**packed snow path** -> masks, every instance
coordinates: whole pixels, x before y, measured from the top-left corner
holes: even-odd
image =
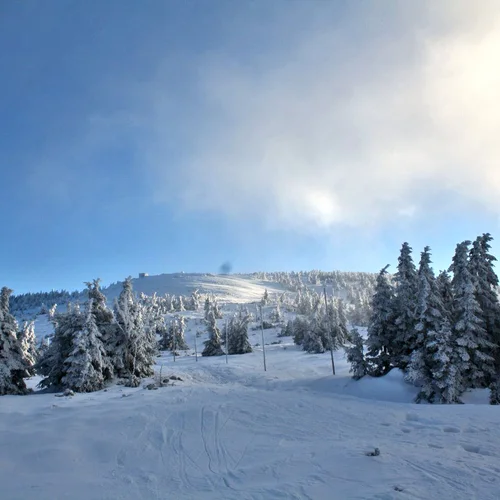
[[[397,402],[400,381],[381,381],[377,389],[370,380],[353,383],[342,373],[335,379],[328,375],[328,355],[312,356],[294,350],[269,350],[269,372],[262,373],[259,353],[231,357],[227,366],[223,358],[202,359],[182,358],[162,369],[164,375],[175,373],[185,380],[153,391],[115,386],[106,391],[60,399],[48,394],[23,397],[6,396],[0,400],[0,497],[5,500],[108,499],[317,499],[498,499],[500,490],[500,411],[487,405],[421,406]],[[370,386],[374,397],[381,396],[380,390],[386,388],[386,402],[351,395]],[[380,457],[365,455],[379,447]]]

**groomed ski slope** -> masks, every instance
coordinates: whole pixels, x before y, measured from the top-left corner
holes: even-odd
[[[0,399],[0,496],[1,500],[183,499],[315,499],[454,499],[498,499],[500,490],[500,411],[488,405],[485,391],[468,394],[466,400],[477,404],[445,406],[413,405],[414,392],[395,370],[383,379],[364,379],[358,382],[351,380],[342,352],[336,353],[337,376],[332,377],[329,354],[312,355],[301,352],[286,337],[281,345],[266,345],[268,371],[264,373],[261,349],[245,355],[213,358],[194,358],[192,350],[174,361],[168,352],[158,359],[163,378],[175,374],[184,380],[158,390],[134,389],[114,385],[106,391],[60,398],[48,393],[23,397],[5,396]],[[188,343],[194,347],[194,331],[201,329],[200,314],[184,313],[189,319]],[[250,331],[251,344],[261,343],[260,331]],[[266,331],[266,343],[276,342],[276,331]],[[381,456],[365,456],[377,446]],[[198,338],[198,350],[204,337]]]

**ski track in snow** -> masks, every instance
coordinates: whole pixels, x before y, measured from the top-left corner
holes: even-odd
[[[245,356],[230,356],[228,365],[223,357],[194,359],[192,350],[175,359],[165,353],[157,359],[164,378],[171,374],[180,375],[183,381],[151,391],[114,385],[103,391],[60,399],[51,394],[37,394],[25,397],[7,396],[0,398],[0,500],[136,500],[206,499],[251,500],[287,499],[336,500],[398,500],[402,499],[491,500],[500,498],[500,408],[487,405],[485,391],[467,393],[465,400],[473,405],[412,405],[416,390],[403,382],[401,373],[395,370],[382,379],[365,378],[357,382],[351,380],[342,351],[335,354],[337,376],[331,376],[329,353],[312,355],[301,352],[288,338],[277,339],[277,330],[265,330],[266,343],[281,340],[283,344],[266,346],[268,372],[263,372],[261,346]],[[202,314],[185,312],[188,322],[186,339],[192,347]],[[260,342],[260,331],[249,331],[250,343]],[[380,448],[380,457],[365,455],[376,447]],[[197,340],[199,350],[206,335]],[[232,292],[236,297],[248,292]]]

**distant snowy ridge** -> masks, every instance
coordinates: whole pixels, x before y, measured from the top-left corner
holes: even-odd
[[[173,274],[164,274],[132,279],[135,293],[150,295],[154,293],[161,295],[167,294],[188,296],[197,289],[201,295],[214,294],[219,300],[230,303],[244,303],[256,301],[261,299],[266,288],[270,292],[282,293],[285,289],[283,285],[270,281],[266,281],[256,278],[251,275],[221,275],[194,273],[177,273]],[[121,283],[115,283],[103,289],[108,301],[112,301],[119,295],[121,288]]]
[[[271,294],[297,290],[306,287],[321,293],[323,284],[326,282],[336,295],[346,299],[350,302],[369,303],[372,295],[376,277],[374,273],[333,271],[327,272],[314,270],[297,272],[259,272],[244,274],[177,273],[152,275],[131,279],[136,294],[156,295],[162,296],[166,294],[188,296],[197,289],[201,295],[214,294],[221,302],[236,303],[246,303],[260,300],[266,288]],[[85,302],[87,298],[87,290],[68,292],[64,290],[13,295],[10,300],[11,311],[17,316],[25,315],[29,317],[49,308],[54,304],[58,304],[59,310],[69,302]],[[101,288],[110,303],[117,297],[121,289],[122,280]]]

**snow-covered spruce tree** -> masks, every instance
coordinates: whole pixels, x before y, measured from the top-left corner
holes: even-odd
[[[262,298],[261,300],[261,304],[263,307],[269,304],[270,301],[268,292],[267,288],[266,288]]]
[[[54,320],[55,312],[56,314],[57,305],[55,302],[50,309],[48,311],[48,317],[50,321],[52,321]]]
[[[318,354],[320,353],[324,353],[326,349],[323,343],[323,339],[322,333],[319,328],[317,324],[316,324],[306,330],[302,342],[302,346],[303,350],[309,353],[314,353]]]
[[[249,322],[251,322],[254,320],[254,316],[250,311],[247,305],[243,305],[245,306],[240,306],[238,311],[238,315],[240,319],[244,319],[242,318],[247,317],[249,318]]]
[[[71,389],[77,392],[92,392],[97,391],[103,388],[105,379],[104,372],[107,368],[106,352],[93,312],[93,299],[90,299],[88,304],[82,329],[76,334],[73,340],[73,349],[68,357],[64,360],[65,370],[65,374],[62,380],[63,387]]]
[[[228,354],[245,354],[253,351],[248,338],[248,325],[250,321],[249,315],[244,317],[236,316],[230,319],[228,326],[228,346],[225,347],[228,349]]]
[[[0,395],[15,394],[26,394],[28,391],[24,382],[24,378],[29,376],[29,368],[23,355],[21,344],[17,336],[18,325],[14,317],[10,314],[9,299],[12,292],[9,288],[3,287],[0,293]]]
[[[331,348],[337,349],[341,343],[337,337],[339,333],[337,312],[332,302],[329,302],[326,310],[318,305],[315,312],[308,321],[308,328],[306,334],[304,335],[303,348],[305,351],[313,353],[321,353]]]
[[[144,322],[144,327],[147,344],[152,351],[151,356],[156,356],[158,348],[161,349],[164,341],[168,335],[168,330],[165,324],[163,313],[162,301],[155,293],[151,296],[147,296],[141,293],[139,305],[142,309],[142,313]],[[159,346],[157,340],[157,336],[160,336]]]
[[[185,350],[190,349],[185,340],[185,320],[183,316],[175,316],[170,322],[167,335],[164,337],[163,346],[166,350],[176,351],[179,350]]]
[[[169,350],[172,343],[171,331],[164,318],[162,316],[163,325],[159,326],[158,335],[160,335],[160,339],[158,343],[159,350],[164,351]]]
[[[56,313],[54,319],[55,330],[49,346],[45,353],[41,355],[36,366],[36,372],[45,377],[38,385],[43,388],[51,388],[58,389],[62,387],[62,381],[66,373],[66,368],[65,361],[73,351],[74,347],[74,342],[77,335],[83,328],[85,317],[80,311],[79,306],[68,304],[67,313]]]
[[[447,318],[451,320],[452,316],[453,302],[453,289],[450,276],[447,271],[441,271],[436,279],[436,286],[443,305],[443,310]]]
[[[222,319],[223,317],[223,315],[220,307],[215,297],[214,297],[211,302],[212,308],[213,314],[214,312],[215,319]]]
[[[497,379],[500,379],[500,304],[497,291],[498,289],[499,281],[494,269],[494,264],[497,259],[490,253],[492,237],[489,233],[486,233],[476,239],[469,254],[469,267],[475,286],[475,295],[481,311],[480,316],[486,331],[488,341],[494,346],[489,353],[495,360],[495,375],[489,380],[487,380],[488,385],[492,385],[492,391],[494,391]]]
[[[106,351],[106,354],[103,359],[103,375],[106,381],[113,378],[115,370],[114,362],[115,354],[119,340],[118,326],[115,320],[112,310],[107,306],[105,297],[100,288],[100,278],[86,283],[88,291],[88,301],[93,317]]]
[[[420,390],[415,401],[419,403],[424,401],[450,404],[460,402],[460,396],[463,391],[463,385],[459,365],[458,352],[455,346],[449,321],[447,318],[440,327],[439,331],[430,331],[425,340],[424,347],[413,351],[405,379],[420,386]]]
[[[470,251],[469,258],[469,267],[476,289],[475,295],[478,303],[481,309],[481,316],[487,333],[491,342],[496,344],[500,344],[500,303],[497,291],[499,284],[499,280],[494,269],[494,263],[497,259],[490,253],[492,237],[489,233],[486,233],[476,239]]]
[[[143,319],[144,335],[144,350],[143,359],[148,363],[152,363],[152,367],[154,366],[154,361],[158,353],[158,344],[157,340],[158,328],[162,326],[160,320],[156,317],[156,313],[150,313],[142,304],[138,304]],[[154,371],[154,368],[151,369]]]
[[[323,305],[323,299],[320,295],[315,292],[313,292],[311,296],[312,309],[310,313],[314,315],[317,311],[319,311]]]
[[[179,296],[176,302],[176,308],[175,306],[176,311],[181,312],[185,311],[186,309],[185,310],[184,300],[182,295],[179,295]]]
[[[346,341],[345,334],[346,324],[340,325],[340,319],[337,307],[339,302],[334,298],[327,303],[326,308],[321,300],[317,301],[315,297],[314,304],[312,313],[306,323],[302,342],[302,346],[305,351],[313,353],[322,353],[331,348],[335,350],[344,345]],[[316,298],[321,298],[318,294]]]
[[[437,333],[441,331],[442,327],[447,318],[431,265],[430,248],[426,246],[421,255],[418,273],[418,283],[417,304],[415,316],[416,323],[413,337],[415,344],[407,369],[406,379],[421,386],[422,388],[417,398],[417,403],[423,400],[432,402],[436,392],[434,385],[434,370],[436,363],[435,356],[437,347],[435,340]]]
[[[144,323],[143,312],[143,308],[138,302],[133,294],[131,277],[129,277],[123,283],[123,288],[118,299],[115,304],[115,315],[119,328],[120,341],[115,356],[115,364],[121,377],[128,379],[128,385],[137,386],[141,378],[153,375],[154,358],[154,354],[156,350],[156,344],[155,340],[146,330]]]
[[[293,336],[293,324],[292,320],[288,320],[288,321],[285,326],[283,326],[279,335],[278,336],[280,337]]]
[[[36,343],[35,326],[34,321],[24,322],[23,329],[19,332],[18,337],[21,344],[21,348],[23,353],[23,357],[25,361],[28,368],[28,372],[31,376],[35,374],[35,365],[38,359],[38,351]]]
[[[431,265],[431,258],[430,249],[427,245],[422,253],[417,276],[418,284],[417,298],[415,320],[415,332],[413,336],[415,343],[414,350],[420,349],[425,345],[426,339],[430,332],[436,332],[440,330],[447,316]]]
[[[293,321],[293,331],[294,343],[297,345],[303,345],[304,338],[309,328],[308,320],[299,316],[295,316],[297,317]]]
[[[394,276],[395,289],[394,312],[395,339],[394,346],[394,353],[392,363],[401,369],[405,370],[409,362],[411,354],[417,346],[417,342],[414,329],[416,321],[415,314],[417,304],[416,301],[418,286],[417,281],[417,272],[412,257],[412,249],[406,241],[402,246],[399,258],[397,271]]]
[[[160,304],[153,298],[153,300],[147,303],[141,302],[143,310],[145,325],[155,333],[153,334],[161,334],[163,331],[165,323]]]
[[[463,385],[462,376],[458,369],[458,354],[450,323],[447,318],[438,332],[432,332],[428,339],[429,345],[429,350],[435,348],[433,372],[433,382],[435,393],[434,400],[438,402],[451,404],[460,402],[460,396],[463,390]]]
[[[211,305],[210,298],[207,294],[204,305],[204,317],[207,322],[209,318],[209,314],[211,310]]]
[[[314,299],[316,299],[318,294],[313,294],[308,288],[300,289],[297,295],[295,304],[296,310],[299,314],[308,315],[312,314],[314,307],[314,303],[318,301]]]
[[[201,356],[220,356],[224,354],[221,344],[221,340],[220,331],[217,325],[215,315],[212,309],[208,315],[208,323],[207,328],[209,335],[209,339],[203,343],[205,346]]]
[[[473,278],[469,270],[468,253],[470,242],[466,241],[457,245],[456,250],[450,270],[453,274],[452,284],[454,295],[452,328],[458,348],[462,348],[460,358],[460,366],[457,367],[464,376],[465,388],[483,388],[488,386],[495,374],[495,364],[492,353],[495,346],[489,339],[481,316],[482,312],[476,298],[476,289]]]
[[[294,308],[297,313],[301,313],[300,308],[301,303],[302,299],[302,293],[300,289],[299,289],[295,297],[294,306]]]
[[[364,351],[364,342],[359,332],[356,328],[353,328],[350,333],[351,345],[344,348],[346,353],[347,359],[351,366],[350,373],[352,373],[355,380],[359,380],[368,373],[368,365],[365,358]]]
[[[370,311],[369,301],[364,297],[360,296],[360,294],[356,294],[352,300],[352,303],[346,308],[346,316],[348,317],[351,324],[361,326],[367,326],[369,321]]]
[[[192,292],[191,297],[191,308],[193,311],[197,311],[199,309],[201,300],[201,297],[198,290],[196,290]]]
[[[167,294],[165,294],[163,302],[164,302],[164,307],[162,312],[165,313],[173,312],[174,310],[173,299],[171,295]]]
[[[376,376],[384,375],[390,371],[396,348],[395,344],[396,340],[395,336],[394,317],[394,290],[387,277],[387,268],[390,266],[386,266],[380,272],[378,276],[372,301],[372,314],[368,325],[367,352],[367,360],[370,366],[370,374]]]
[[[338,331],[336,336],[340,345],[344,345],[350,338],[351,331],[349,331],[348,322],[344,300],[335,296],[333,299],[333,303],[336,310],[337,321],[336,322],[337,329]]]
[[[44,357],[50,345],[50,341],[48,336],[47,335],[40,339],[37,349],[38,356],[37,361]],[[36,368],[35,366],[35,370],[36,372]]]
[[[490,385],[490,404],[493,405],[500,405],[500,378],[497,373],[497,375],[495,379],[494,379]]]
[[[184,350],[188,350],[189,347],[185,339],[186,324],[184,316],[179,316],[177,320],[177,329],[176,333],[175,340],[176,349]]]
[[[279,303],[278,302],[276,306],[273,310],[270,315],[270,321],[276,324],[280,324],[283,320],[283,317]]]

